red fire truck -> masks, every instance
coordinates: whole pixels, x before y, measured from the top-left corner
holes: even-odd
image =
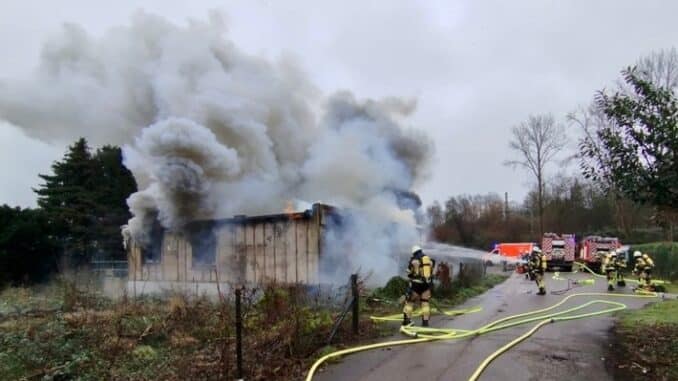
[[[599,271],[602,261],[602,257],[611,251],[620,248],[621,244],[617,237],[586,236],[581,242],[579,259],[585,262],[588,267],[595,271]]]
[[[575,257],[575,238],[574,234],[566,234],[544,233],[542,240],[542,248],[541,248],[547,259],[548,268],[552,269],[557,267],[562,270],[571,272]]]

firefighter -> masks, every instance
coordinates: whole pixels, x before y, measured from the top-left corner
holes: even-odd
[[[635,251],[634,254],[635,264],[633,272],[639,277],[639,287],[644,288],[648,290],[652,289],[651,277],[651,273],[654,267],[654,263],[647,253],[643,254],[639,251]]]
[[[529,261],[529,265],[531,276],[536,282],[539,288],[538,295],[545,295],[546,293],[544,281],[544,274],[547,268],[547,261],[546,257],[538,247],[534,247]]]
[[[604,255],[602,263],[602,270],[606,275],[608,283],[608,291],[614,291],[614,284],[617,277],[616,264],[616,251],[612,251]]]
[[[433,285],[433,278],[435,261],[428,256],[424,254],[422,248],[415,245],[411,251],[412,255],[409,261],[408,268],[409,287],[407,291],[404,309],[404,314],[403,325],[407,325],[411,324],[411,319],[415,302],[420,301],[422,314],[422,326],[426,327],[429,326],[430,310],[429,302]]]
[[[525,252],[521,254],[521,259],[523,262],[523,266],[522,264],[525,274],[525,279],[527,280],[534,281],[533,274],[530,270],[530,254],[529,252]]]
[[[616,253],[616,257],[615,266],[617,277],[617,286],[621,287],[625,287],[624,271],[625,271],[627,266],[625,258],[625,252],[620,249],[618,249]]]

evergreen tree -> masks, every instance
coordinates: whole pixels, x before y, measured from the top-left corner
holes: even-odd
[[[47,219],[42,211],[38,209],[27,209],[13,208],[3,204],[0,208],[0,285],[11,284],[17,284],[40,281],[46,278],[56,267],[58,253]]]
[[[38,205],[45,213],[56,234],[66,260],[76,265],[84,262],[91,253],[92,232],[91,227],[95,221],[92,214],[95,207],[95,201],[91,192],[94,181],[94,168],[91,154],[87,142],[83,137],[69,147],[62,161],[55,162],[52,166],[53,175],[40,174],[39,177],[45,181],[38,189],[34,190],[38,196]]]
[[[122,153],[120,147],[105,146],[97,150],[93,158],[94,170],[96,174],[96,181],[93,188],[96,208],[95,214],[97,218],[95,226],[96,251],[94,255],[110,259],[122,259],[126,258],[122,245],[120,229],[131,217],[126,202],[131,193],[136,192],[137,188],[133,175],[127,168],[122,165]]]
[[[130,172],[122,164],[121,150],[117,147],[105,146],[92,155],[86,140],[82,137],[70,147],[62,160],[52,164],[53,175],[39,175],[45,182],[35,191],[38,195],[38,205],[44,212],[53,228],[65,259],[69,265],[78,266],[89,262],[94,256],[106,258],[125,258],[121,242],[120,227],[130,218],[126,204],[126,198],[136,190],[136,184]]]

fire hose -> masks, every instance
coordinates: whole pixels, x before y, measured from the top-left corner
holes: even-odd
[[[568,279],[557,279],[560,280],[567,280],[568,284],[566,288],[558,290],[551,291],[550,293],[553,295],[562,295],[573,289],[577,287],[581,287],[585,285],[591,285],[595,283],[595,280],[593,279],[574,280],[570,278],[566,278]]]
[[[374,349],[442,340],[459,339],[476,336],[536,321],[540,322],[527,332],[494,352],[483,361],[469,379],[469,381],[475,381],[492,361],[511,348],[537,332],[541,327],[549,323],[585,318],[616,312],[628,308],[625,304],[601,299],[593,300],[559,312],[547,313],[557,308],[573,298],[587,296],[621,297],[640,298],[657,298],[657,293],[639,294],[578,293],[567,296],[557,303],[549,307],[514,315],[499,319],[475,330],[468,330],[403,326],[399,330],[413,339],[398,340],[353,347],[327,354],[316,361],[309,370],[305,381],[311,381],[316,371],[321,364],[329,359],[358,352]],[[598,311],[569,315],[569,314],[594,305],[609,305],[609,308]]]
[[[464,309],[458,309],[454,310],[450,309],[445,310],[438,306],[431,300],[430,302],[435,306],[431,310],[432,312],[448,316],[455,316],[465,314],[478,312],[483,309],[480,307],[475,307]],[[390,315],[384,316],[370,316],[370,319],[374,321],[402,321],[403,316],[401,312],[397,314]],[[421,316],[421,309],[413,312],[411,317]]]

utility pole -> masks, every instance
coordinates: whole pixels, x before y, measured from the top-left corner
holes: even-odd
[[[505,197],[502,214],[504,222],[505,220],[506,222],[508,215],[508,192],[505,192]]]
[[[534,237],[534,205],[531,203],[529,207],[530,217],[530,237]]]

